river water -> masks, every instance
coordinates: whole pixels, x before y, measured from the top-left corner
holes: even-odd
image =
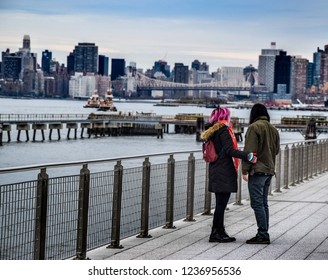
[[[49,130],[45,131],[45,142],[40,141],[32,142],[32,131],[30,131],[30,141],[25,143],[25,132],[21,136],[22,142],[16,142],[16,127],[12,125],[12,131],[11,142],[7,144],[7,136],[4,132],[3,141],[3,146],[0,147],[0,168],[22,166],[34,164],[53,163],[71,161],[130,156],[186,150],[197,150],[201,148],[201,143],[197,142],[195,135],[169,133],[165,133],[163,138],[158,140],[156,136],[143,136],[93,137],[80,139],[79,134],[77,140],[66,140],[65,129],[61,134],[61,141],[48,141],[48,136]],[[68,100],[11,99],[9,98],[0,98],[0,114],[88,114],[92,112],[96,113],[96,109],[90,109],[82,108],[86,101]],[[193,106],[179,106],[175,107],[155,106],[153,102],[127,102],[116,102],[115,105],[119,111],[126,113],[130,112],[132,113],[141,112],[172,116],[179,113],[203,113],[206,117],[211,113],[212,109],[203,107]],[[270,110],[269,112],[272,120],[279,120],[284,116],[308,115],[317,114],[312,111]],[[298,132],[280,132],[281,140],[282,143],[287,142],[303,140],[303,136]],[[239,109],[231,108],[231,113],[232,117],[249,118],[250,109]],[[57,134],[55,130],[53,133],[53,139],[57,139]],[[37,139],[41,140],[41,136],[37,134]],[[328,114],[320,112],[320,116]],[[320,135],[320,137],[326,137],[326,135]]]

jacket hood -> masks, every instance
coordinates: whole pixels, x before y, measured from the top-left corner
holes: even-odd
[[[215,124],[203,132],[202,131],[200,138],[201,136],[201,139],[206,141],[207,140],[213,136],[213,134],[221,128],[225,126],[225,124],[220,122],[219,122]]]

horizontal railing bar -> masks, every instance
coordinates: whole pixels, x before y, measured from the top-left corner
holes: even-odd
[[[42,164],[29,165],[23,166],[3,168],[0,168],[0,174],[16,172],[21,172],[26,171],[37,170],[41,168],[57,168],[61,167],[74,166],[86,164],[99,164],[107,162],[114,162],[120,160],[132,160],[140,158],[151,157],[167,156],[171,154],[179,154],[196,153],[201,152],[201,149],[197,149],[199,150],[194,150],[176,151],[160,153],[149,154],[141,155],[136,155],[121,157],[108,158],[89,160],[84,160],[65,162],[52,163]]]
[[[65,162],[52,163],[20,166],[16,167],[0,168],[0,174],[3,174],[17,172],[21,172],[41,169],[42,168],[55,168],[73,166],[77,166],[85,164],[99,164],[109,162],[113,162],[119,160],[131,160],[143,158],[148,157],[152,157],[167,156],[171,154],[199,153],[203,150],[199,149],[197,150],[173,151],[170,152],[158,153],[139,155],[135,155],[122,157],[106,158],[90,160],[84,160]],[[290,145],[302,142],[307,143],[312,142],[318,140],[328,140],[328,138],[324,138],[326,139],[307,140],[288,142],[281,143],[281,146]],[[243,146],[238,147],[243,149]]]

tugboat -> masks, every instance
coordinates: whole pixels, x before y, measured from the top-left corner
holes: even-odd
[[[99,97],[98,92],[99,91],[95,90],[92,96],[88,99],[87,103],[82,107],[87,108],[99,108],[100,106],[100,101]]]
[[[107,93],[104,99],[100,100],[100,102],[99,106],[98,111],[117,111],[117,110],[113,103],[113,97],[112,92],[109,88],[107,91]]]

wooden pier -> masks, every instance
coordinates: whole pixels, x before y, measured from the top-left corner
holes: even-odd
[[[62,139],[62,133],[65,129],[67,140],[77,139],[79,130],[81,140],[87,135],[87,137],[122,136],[136,135],[155,136],[162,139],[164,133],[171,133],[170,126],[174,126],[173,133],[196,134],[196,141],[201,141],[200,136],[201,132],[205,130],[205,124],[208,123],[208,118],[202,114],[178,114],[174,116],[159,116],[151,113],[133,114],[129,113],[125,115],[119,112],[115,114],[110,114],[102,113],[98,114],[92,113],[88,115],[32,115],[0,115],[0,145],[2,145],[5,137],[8,143],[11,141],[12,126],[16,126],[17,136],[17,142],[25,141],[26,142],[30,141],[30,131],[33,131],[32,141],[45,141],[46,137],[45,133],[49,131],[48,137],[49,141],[57,140],[58,141]],[[279,123],[273,123],[278,129],[286,131],[298,131],[305,137],[307,127],[309,120],[315,116],[305,116],[307,117],[287,118],[282,118]],[[244,132],[244,128],[248,126],[248,122],[244,119],[238,118],[232,118],[231,120],[238,143],[243,141],[242,135]],[[328,133],[328,121],[323,117],[318,117],[315,119],[316,127],[316,133]],[[57,130],[57,137],[53,137],[53,130]]]

